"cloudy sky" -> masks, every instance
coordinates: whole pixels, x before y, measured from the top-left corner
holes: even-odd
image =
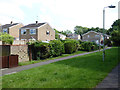
[[[116,6],[116,8],[114,9],[106,8],[106,17],[105,28],[110,28],[111,24],[116,20],[118,19],[118,4],[119,0],[0,0],[0,22],[1,24],[5,24],[10,23],[11,19],[14,22],[20,22],[24,24],[25,25],[30,23],[34,23],[37,19],[40,22],[47,22],[54,28],[58,29],[60,31],[69,29],[67,30],[69,30],[73,31],[75,26],[77,25],[85,27],[90,27],[88,28],[95,27],[102,27],[103,10],[103,6],[104,7],[111,5],[111,4]]]

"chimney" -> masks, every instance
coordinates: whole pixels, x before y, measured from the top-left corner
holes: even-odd
[[[38,21],[36,21],[36,24],[38,24]]]
[[[11,21],[10,24],[13,24],[13,21]]]

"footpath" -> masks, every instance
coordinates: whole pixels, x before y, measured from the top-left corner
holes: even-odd
[[[99,52],[99,50],[95,50],[97,51],[88,52],[80,54],[70,56],[64,57],[57,59],[47,61],[43,62],[41,62],[33,64],[23,66],[13,67],[15,68],[10,68],[2,69],[2,74],[0,74],[0,76],[11,74],[16,73],[20,71],[29,69],[43,65],[55,62],[68,59],[73,58],[79,56],[86,55],[92,53]],[[112,47],[109,47],[105,49],[109,49]],[[101,49],[100,51],[102,51]],[[0,69],[0,71],[1,71],[1,70]]]

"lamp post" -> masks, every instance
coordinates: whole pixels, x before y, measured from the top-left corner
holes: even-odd
[[[103,13],[103,62],[105,59],[105,43],[104,45],[105,38],[105,34],[104,36],[105,30],[104,31],[105,27],[105,8],[115,8],[117,6],[111,6],[113,5],[105,7],[104,6]]]

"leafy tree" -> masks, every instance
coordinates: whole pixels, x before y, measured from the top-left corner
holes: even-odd
[[[110,29],[108,29],[107,34],[109,35],[115,30],[120,30],[120,19],[117,20],[112,24]]]
[[[114,30],[111,34],[111,40],[112,40],[114,45],[116,46],[120,46],[120,31],[116,30]]]
[[[69,30],[67,30],[62,32],[64,33],[62,34],[67,35],[71,34],[73,33]]]
[[[88,28],[86,27],[78,26],[77,25],[74,29],[75,34],[77,34],[81,36],[82,39],[82,34],[86,33],[88,30]]]
[[[0,41],[1,41],[5,44],[12,44],[14,40],[14,37],[6,33],[0,33]]]
[[[60,32],[58,30],[54,29],[55,31],[55,39],[58,39],[59,41],[60,38],[58,34]]]

